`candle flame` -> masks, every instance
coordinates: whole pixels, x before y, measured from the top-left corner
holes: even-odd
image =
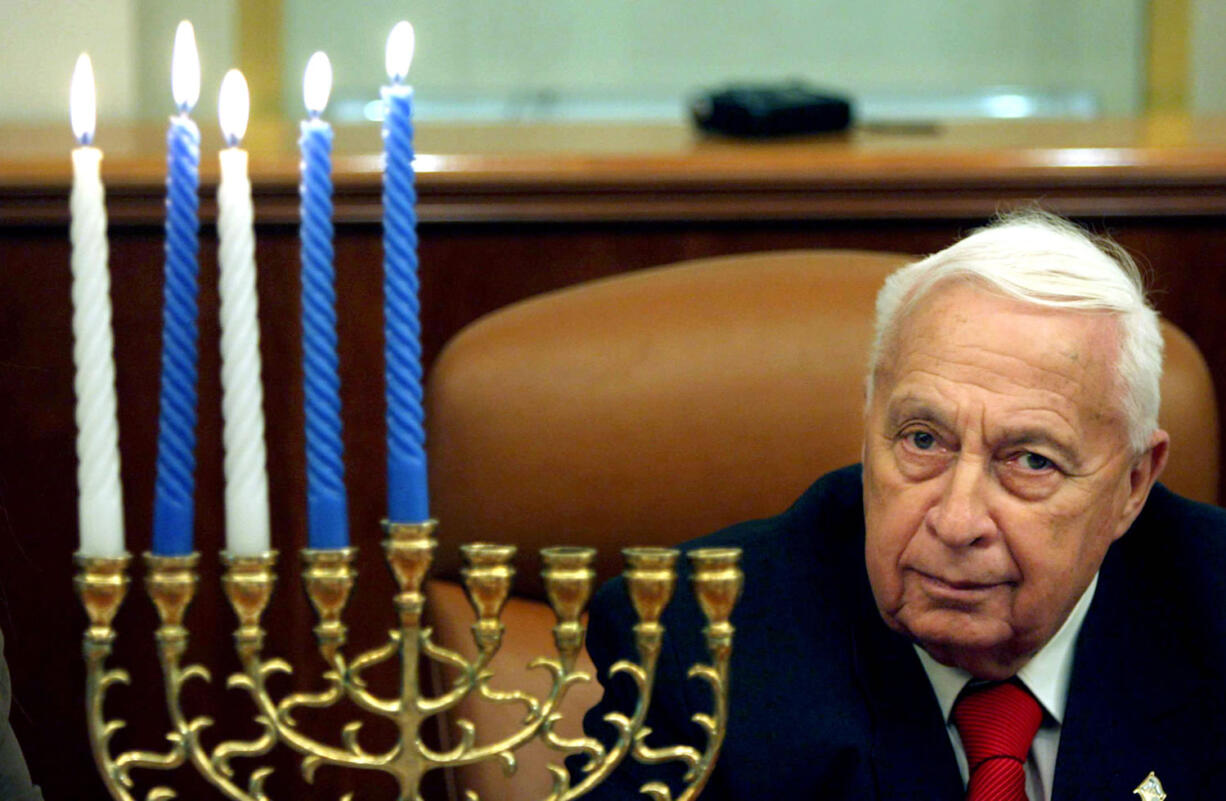
[[[93,138],[96,122],[96,105],[95,84],[92,63],[87,53],[81,53],[76,63],[70,85],[70,118],[74,136],[81,145],[89,145]]]
[[[321,51],[317,51],[309,59],[304,76],[304,100],[306,108],[312,117],[317,117],[321,115],[327,105],[333,81],[331,64],[326,54]]]
[[[387,39],[385,62],[388,76],[395,83],[402,83],[407,77],[415,49],[415,34],[412,25],[406,21],[401,21],[394,26]]]
[[[237,147],[246,132],[249,117],[250,103],[248,85],[240,70],[232,69],[223,76],[219,96],[218,116],[224,139],[229,147]]]
[[[199,98],[201,78],[201,70],[194,29],[190,21],[184,20],[179,23],[176,31],[172,57],[172,92],[177,109],[184,115],[193,109]]]

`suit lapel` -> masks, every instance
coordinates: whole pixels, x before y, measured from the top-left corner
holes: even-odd
[[[934,692],[909,641],[888,629],[880,618],[865,580],[853,633],[857,674],[872,716],[871,760],[878,798],[893,801],[897,799],[920,799],[931,801],[963,799],[964,791],[956,760]]]
[[[1197,758],[1187,750],[1186,734],[1202,728],[1211,712],[1197,705],[1198,689],[1206,678],[1180,645],[1174,615],[1130,565],[1118,543],[1104,562],[1096,594],[1078,639],[1053,784],[1053,801],[1073,801],[1128,797],[1152,769],[1158,774],[1171,798],[1198,798],[1202,788],[1196,787]]]

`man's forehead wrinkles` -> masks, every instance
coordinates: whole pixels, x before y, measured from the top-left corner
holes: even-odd
[[[1012,436],[1011,432],[1028,432],[1032,435],[1038,435],[1048,429],[1068,428],[1069,433],[1076,430],[1074,411],[1065,403],[1053,405],[1025,401],[994,409],[994,404],[974,400],[969,402],[948,397],[939,391],[927,392],[917,387],[903,388],[903,393],[891,398],[889,407],[893,416],[915,415],[929,418],[952,425],[970,416],[994,439],[1005,439]],[[1053,393],[1054,400],[1064,399]]]
[[[930,356],[897,366],[895,387],[910,385],[908,389],[929,384],[951,400],[959,398],[966,389],[986,393],[995,398],[1003,397],[1019,403],[1030,403],[1039,408],[1049,408],[1067,420],[1080,419],[1102,423],[1120,418],[1122,414],[1114,383],[1095,381],[1088,370],[1077,368],[1080,376],[1072,376],[1062,370],[1052,370],[1022,359],[1016,360],[1031,373],[1027,378],[1018,369],[1008,370],[1004,361],[998,362],[999,367],[989,367]],[[1100,387],[1100,391],[1091,391],[1094,386]]]
[[[948,342],[931,352],[918,343],[916,347],[903,351],[898,361],[903,366],[908,359],[929,360],[952,367],[963,367],[971,371],[1005,376],[1015,374],[1018,365],[1026,372],[1032,372],[1036,375],[1025,379],[1009,378],[1012,384],[1031,388],[1034,377],[1053,379],[1060,384],[1080,385],[1086,381],[1089,366],[1076,349],[1058,353],[1052,350],[1045,351],[1036,359],[1016,352],[985,347],[980,344]]]
[[[936,371],[915,367],[898,376],[891,398],[891,406],[904,399],[912,402],[941,403],[956,406],[966,402],[965,392],[969,387],[975,392],[988,394],[994,398],[1004,397],[1009,402],[1040,408],[1060,409],[1062,414],[1066,414],[1073,403],[1068,392],[1052,388],[1036,387],[1026,382],[1020,382],[1007,376],[984,371],[976,372],[971,381],[954,378]],[[1019,388],[1025,394],[1018,394]]]

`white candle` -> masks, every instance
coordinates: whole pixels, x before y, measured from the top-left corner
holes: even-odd
[[[259,346],[258,313],[255,280],[253,209],[247,166],[248,154],[238,146],[246,130],[249,110],[248,86],[239,70],[230,70],[223,78],[219,102],[219,120],[227,147],[220,152],[220,181],[218,189],[218,216],[224,457],[226,537],[226,549],[237,555],[256,555],[270,550],[268,497]]]
[[[72,151],[73,179],[71,195],[72,287],[77,439],[80,554],[88,556],[118,556],[124,553],[123,503],[120,476],[108,261],[107,224],[100,171],[101,151],[90,145],[94,132],[96,112],[93,70],[89,57],[83,53],[76,62],[70,90],[70,115],[74,133],[80,145]]]

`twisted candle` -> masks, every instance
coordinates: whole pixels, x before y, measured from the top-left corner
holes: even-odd
[[[394,83],[381,91],[386,110],[382,132],[385,149],[383,205],[385,356],[388,443],[388,515],[393,522],[420,522],[429,518],[426,467],[419,312],[415,177],[413,163],[412,87],[403,84],[412,54],[412,28],[402,21],[393,30],[388,42],[388,73]]]
[[[70,198],[72,251],[71,256],[75,379],[77,440],[80,552],[87,556],[121,556],[124,552],[124,527],[116,413],[115,375],[109,291],[107,224],[103,187],[100,176],[101,151],[89,145],[94,129],[94,93],[92,67],[87,55],[79,57],[72,81],[73,125],[81,146],[72,151],[73,181]]]
[[[173,118],[167,134],[167,178],[162,363],[159,410],[152,552],[159,555],[182,555],[192,552],[195,430],[196,426],[197,384],[198,199],[198,167],[200,155],[200,132],[185,112]]]
[[[331,162],[332,127],[318,116],[326,102],[326,89],[322,101],[312,96],[312,81],[324,81],[323,71],[330,73],[324,53],[316,53],[308,64],[306,81],[310,118],[301,123],[301,225],[303,354],[307,465],[308,539],[310,548],[342,548],[348,545],[347,508],[343,471],[334,281]]]
[[[162,362],[161,366],[152,552],[157,555],[183,555],[192,552],[193,530],[194,459],[197,395],[198,200],[200,131],[188,115],[199,96],[199,61],[191,22],[183,21],[177,28],[172,60],[172,87],[178,114],[172,117],[167,135],[167,177]]]
[[[228,147],[219,153],[221,176],[218,188],[219,278],[222,368],[226,538],[227,550],[237,555],[256,555],[269,550],[269,517],[257,302],[255,282],[253,207],[247,169],[248,153],[237,146],[246,127],[247,101],[246,85],[238,71],[232,69],[223,81],[221,117]],[[226,110],[229,103],[241,105],[241,124],[229,127],[231,115],[239,112]]]

